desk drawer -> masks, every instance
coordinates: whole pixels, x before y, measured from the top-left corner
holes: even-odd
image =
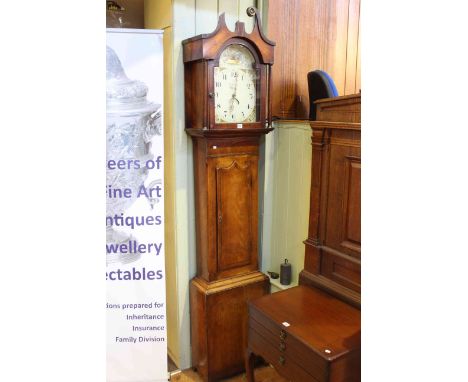
[[[293,357],[290,357],[286,352],[282,352],[276,348],[268,341],[265,338],[250,327],[249,330],[249,344],[254,353],[259,355],[265,358],[265,360],[272,364],[277,371],[288,379],[295,382],[322,382],[324,379],[316,379],[299,365],[293,361]]]
[[[260,314],[255,314],[255,311],[250,311],[249,334],[253,331],[260,335],[274,349],[280,354],[284,354],[289,358],[302,367],[305,371],[314,376],[317,381],[327,381],[329,373],[329,364],[327,360],[323,358],[312,349],[287,332],[286,328],[282,329],[281,326],[272,321],[265,318]],[[258,319],[262,320],[259,323]]]

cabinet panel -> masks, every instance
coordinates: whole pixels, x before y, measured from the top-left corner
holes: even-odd
[[[217,227],[217,273],[248,265],[255,261],[257,253],[256,242],[257,218],[257,189],[256,185],[257,171],[257,164],[256,157],[246,156],[230,156],[215,158],[216,195],[217,201],[216,209]]]
[[[360,196],[361,182],[361,165],[360,158],[350,156],[345,158],[346,177],[345,178],[345,204],[343,216],[344,234],[343,238],[344,240],[341,245],[360,252],[361,234],[361,200]]]
[[[336,250],[356,258],[360,259],[360,155],[358,147],[354,147],[345,140],[349,137],[342,137],[336,138],[330,147],[330,159],[329,164],[330,172],[328,188],[327,213],[327,220],[324,244]]]
[[[189,90],[192,89],[205,89],[207,86],[207,66],[205,62],[201,61],[199,61],[188,64],[185,70],[185,82],[191,86],[185,88],[185,113],[186,125],[190,128],[196,128],[201,129],[208,126],[208,111],[206,108],[207,102],[207,92],[203,91],[200,91],[195,94]]]
[[[190,284],[191,333],[192,337],[193,364],[197,366],[198,371],[202,376],[204,381],[218,381],[229,376],[241,373],[244,367],[244,354],[247,338],[247,304],[249,300],[259,298],[269,292],[269,278],[258,271],[249,274],[209,283],[197,277],[192,280]]]
[[[361,268],[359,260],[345,254],[333,250],[328,247],[322,247],[322,258],[321,271],[322,275],[333,281],[346,287],[352,290],[360,293],[361,289]]]

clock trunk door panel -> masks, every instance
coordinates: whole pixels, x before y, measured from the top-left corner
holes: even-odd
[[[219,276],[237,273],[240,267],[255,270],[257,266],[257,166],[257,157],[245,155],[237,156],[221,157],[214,159],[214,164],[216,191],[217,250],[217,272]]]

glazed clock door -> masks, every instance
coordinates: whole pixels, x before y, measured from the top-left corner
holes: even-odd
[[[217,238],[217,276],[227,276],[238,273],[240,269],[247,271],[257,269],[257,200],[258,196],[257,181],[257,157],[248,155],[233,156],[215,158]]]

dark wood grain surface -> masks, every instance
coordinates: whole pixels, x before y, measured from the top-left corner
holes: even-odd
[[[247,334],[247,302],[252,298],[256,298],[269,293],[269,278],[258,270],[258,170],[260,137],[271,130],[271,109],[269,105],[269,78],[275,44],[264,35],[254,9],[255,21],[252,33],[246,33],[243,23],[237,21],[235,32],[230,31],[225,25],[224,14],[220,16],[216,30],[211,33],[192,37],[182,42],[184,55],[186,131],[192,138],[193,145],[197,266],[197,275],[190,284],[192,363],[205,381],[216,381],[243,371]],[[214,99],[214,68],[218,65],[221,52],[231,44],[241,45],[251,53],[254,58],[253,68],[257,73],[256,81],[258,114],[256,122],[242,123],[216,123]]]
[[[307,73],[318,69],[326,71],[333,79],[340,95],[358,93],[361,87],[360,76],[359,30],[360,16],[360,0],[269,0],[268,17],[268,34],[276,43],[275,60],[276,64],[272,68],[272,101],[273,115],[282,119],[295,118],[307,118],[309,114],[309,96],[307,80]]]
[[[360,186],[361,180],[360,129],[360,94],[340,97],[317,101],[318,121],[311,122],[312,134],[312,174],[308,238],[304,242],[306,247],[304,269],[300,274],[300,286],[249,302],[249,318],[248,345],[245,359],[248,382],[254,382],[254,363],[258,354],[272,364],[279,374],[294,382],[360,382],[360,290],[361,276]]]
[[[287,340],[297,340],[309,348],[313,349],[319,356],[326,360],[332,360],[360,346],[360,311],[346,303],[338,300],[332,296],[315,288],[310,288],[303,286],[298,286],[285,291],[278,292],[252,301],[250,305],[250,317],[259,322],[264,321],[267,316],[271,322],[280,324],[275,329],[269,328],[279,338],[281,331],[285,331]],[[285,327],[282,322],[286,322],[291,326]],[[327,348],[332,353],[324,353]]]
[[[190,286],[191,329],[192,343],[192,363],[205,381],[214,381],[238,374],[244,370],[244,351],[247,341],[247,304],[250,299],[257,298],[269,293],[269,278],[258,271],[214,282],[209,282],[200,278],[196,278],[191,281]]]
[[[183,49],[185,90],[186,129],[236,129],[235,124],[221,123],[215,123],[214,102],[214,69],[218,64],[220,55],[225,48],[232,44],[240,44],[247,48],[255,58],[258,75],[256,86],[259,91],[257,106],[259,110],[258,121],[244,124],[244,129],[263,129],[271,124],[270,78],[272,65],[274,61],[274,49],[275,43],[266,37],[261,28],[260,20],[256,17],[252,33],[245,33],[244,23],[237,21],[234,33],[226,27],[224,13],[219,18],[216,30],[209,34],[198,35],[182,41]]]
[[[239,137],[229,138],[223,137],[210,139],[193,137],[195,199],[196,207],[197,249],[197,276],[212,281],[258,270],[258,162],[259,140],[258,135],[251,137]]]
[[[306,241],[304,269],[300,275],[300,283],[318,287],[358,307],[360,306],[361,277],[361,126],[361,94],[317,100],[317,121],[311,122],[312,134],[312,157],[309,226],[308,236]]]
[[[294,382],[311,381],[358,381],[360,377],[360,311],[349,305],[318,289],[304,286],[300,286],[254,300],[249,303],[249,332],[246,364],[248,381],[253,381],[253,361],[256,355],[260,355],[273,365],[280,374]]]

